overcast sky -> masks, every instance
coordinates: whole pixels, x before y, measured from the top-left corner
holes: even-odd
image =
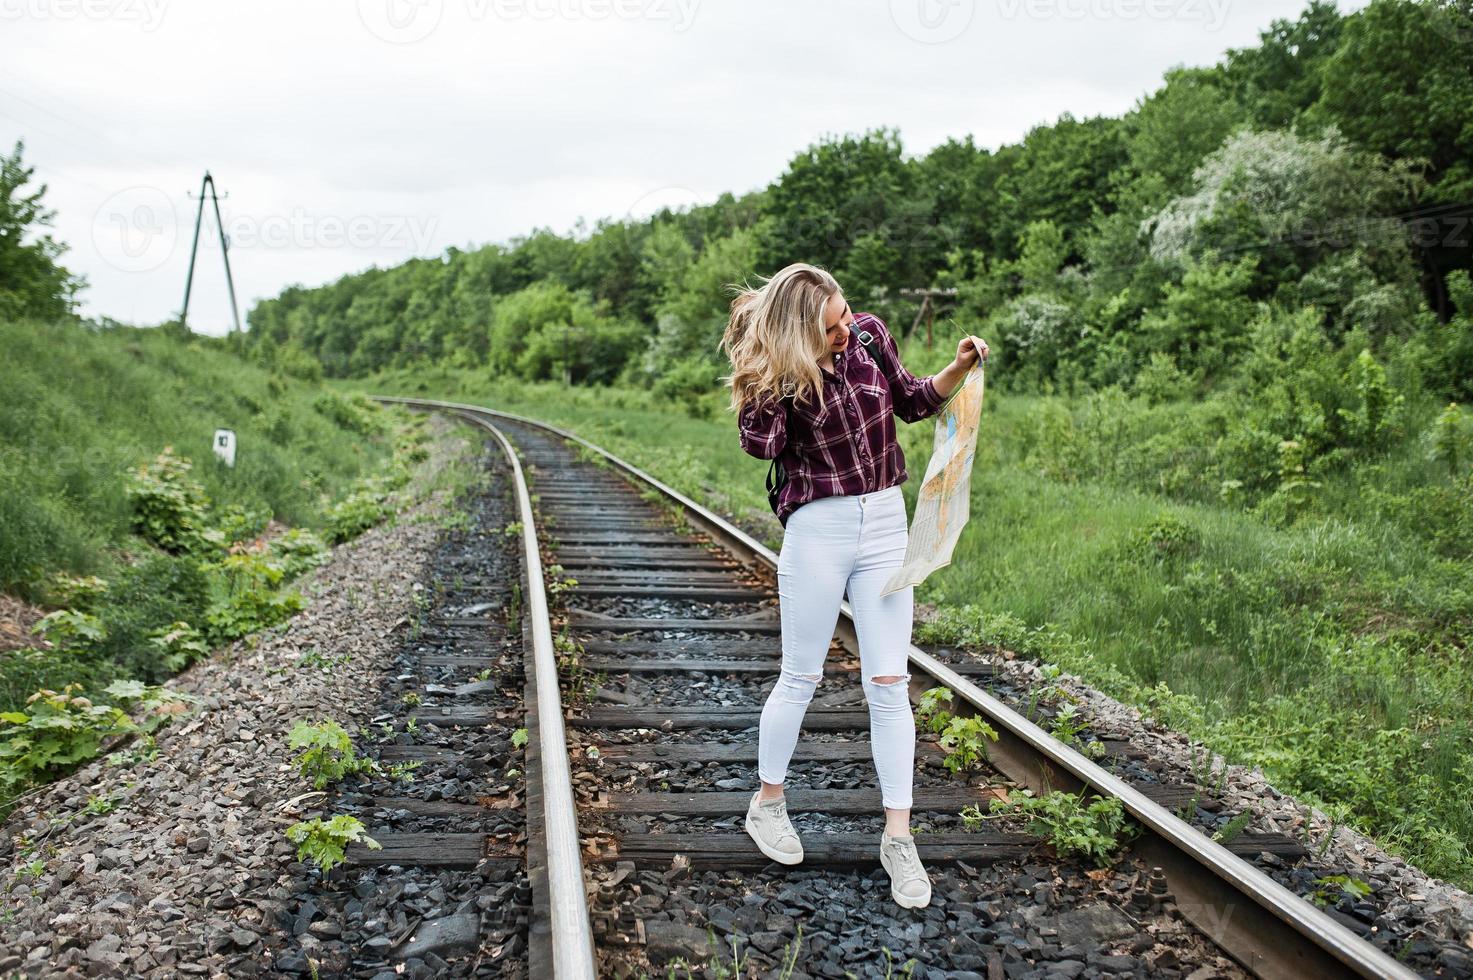
[[[587,224],[760,188],[779,175],[794,154],[825,135],[896,126],[911,155],[966,133],[988,148],[1018,140],[1031,126],[1069,112],[1078,117],[1125,112],[1174,65],[1210,65],[1227,48],[1252,44],[1273,19],[1298,16],[1298,0],[604,0],[0,0],[0,135],[7,154],[18,137],[57,217],[53,234],[72,247],[62,261],[89,280],[82,312],[148,325],[177,315],[181,304],[200,180],[208,169],[218,183],[242,320],[253,303],[295,283],[317,285],[365,268],[509,239],[539,226],[570,233],[581,216]],[[194,329],[221,334],[231,324],[217,234],[208,207],[189,318]]]

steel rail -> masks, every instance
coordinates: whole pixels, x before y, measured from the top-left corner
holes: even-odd
[[[580,850],[581,846],[560,693],[557,666],[540,553],[530,495],[521,465],[512,444],[490,420],[462,409],[455,414],[488,430],[506,455],[512,471],[520,515],[526,574],[526,600],[535,669],[536,710],[540,758],[553,968],[558,980],[593,980],[598,975]]]
[[[1416,973],[1111,773],[1054,737],[914,644],[909,651],[910,663],[960,696],[994,725],[1001,739],[990,749],[990,761],[1011,778],[1036,790],[1085,787],[1118,799],[1145,831],[1133,846],[1137,853],[1162,869],[1182,914],[1254,975],[1269,980],[1300,980],[1307,977],[1355,977],[1416,980]],[[693,523],[738,557],[776,571],[778,555],[729,521],[642,470],[572,432],[527,416],[468,404],[392,396],[373,396],[379,401],[501,418],[546,431],[587,448],[681,506]],[[858,650],[851,607],[846,600],[841,606],[839,637],[853,652]]]

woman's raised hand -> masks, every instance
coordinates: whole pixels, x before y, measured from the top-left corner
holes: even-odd
[[[988,345],[982,339],[967,335],[959,339],[956,356],[954,362],[964,370],[969,370],[976,362],[979,356],[985,361],[989,353]]]

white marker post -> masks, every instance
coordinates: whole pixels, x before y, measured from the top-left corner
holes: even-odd
[[[217,429],[214,434],[213,449],[214,454],[228,466],[233,468],[235,459],[236,447],[236,436],[233,430],[227,429]]]

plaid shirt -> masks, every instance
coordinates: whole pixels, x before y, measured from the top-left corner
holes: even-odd
[[[865,353],[854,336],[846,350],[836,355],[836,372],[823,372],[822,402],[797,405],[793,398],[753,400],[745,404],[738,417],[741,446],[746,453],[765,460],[780,456],[789,478],[778,495],[777,516],[785,527],[788,516],[804,503],[826,496],[864,494],[883,490],[907,480],[903,454],[896,437],[894,415],[910,424],[935,414],[945,400],[935,388],[933,376],[917,380],[901,363],[895,341],[881,319],[870,312],[855,315],[853,334],[868,329],[882,349],[885,371]]]

